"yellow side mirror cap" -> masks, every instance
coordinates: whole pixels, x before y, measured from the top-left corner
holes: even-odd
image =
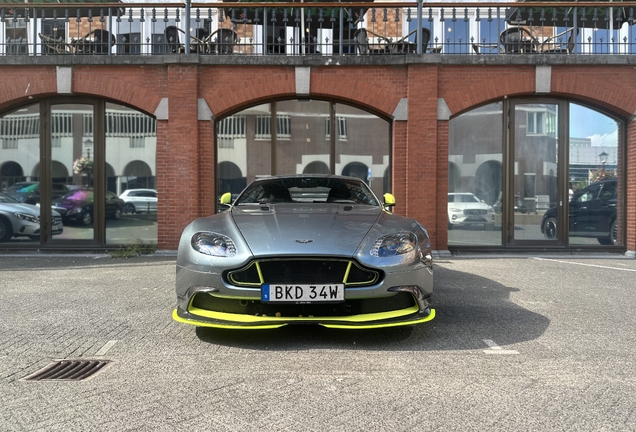
[[[383,197],[384,201],[383,205],[386,210],[396,205],[395,197],[390,193],[385,193]]]
[[[230,192],[226,192],[221,196],[220,201],[219,199],[220,204],[224,204],[229,205],[232,203],[232,196]]]

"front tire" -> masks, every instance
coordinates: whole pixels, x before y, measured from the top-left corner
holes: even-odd
[[[0,242],[4,242],[8,241],[12,238],[13,234],[12,227],[11,223],[7,219],[0,217]]]
[[[125,211],[130,214],[133,214],[137,211],[136,210],[135,206],[131,203],[127,203],[125,207]]]
[[[121,218],[122,211],[120,210],[122,209],[117,208],[114,213],[113,215],[113,219],[117,220]]]
[[[544,226],[544,235],[546,239],[551,240],[555,240],[557,237],[557,222],[556,218],[552,217],[551,217],[547,219],[546,220]]]
[[[610,232],[608,237],[599,238],[597,239],[599,243],[599,244],[604,245],[613,246],[611,245],[616,245],[617,241],[617,228],[615,220],[611,225],[610,228]]]
[[[92,213],[88,211],[82,215],[81,220],[82,225],[86,226],[91,224],[93,220]]]

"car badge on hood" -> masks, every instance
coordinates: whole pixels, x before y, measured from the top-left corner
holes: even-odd
[[[313,242],[313,240],[309,239],[296,239],[295,241],[299,243],[304,244]]]

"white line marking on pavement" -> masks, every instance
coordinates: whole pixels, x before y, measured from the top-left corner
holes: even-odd
[[[102,356],[106,354],[112,347],[117,341],[118,340],[112,340],[108,342],[94,355],[98,356]]]
[[[581,263],[562,260],[551,259],[541,258],[536,257],[533,259],[539,260],[550,261],[569,264],[584,266],[590,267],[594,267],[608,269],[617,270],[621,271],[636,272],[636,269],[629,269],[606,266],[590,264]]]
[[[504,350],[499,346],[492,340],[488,339],[484,339],[483,342],[487,345],[488,345],[490,349],[482,351],[486,354],[511,355],[518,354],[519,354],[519,352],[515,350]]]

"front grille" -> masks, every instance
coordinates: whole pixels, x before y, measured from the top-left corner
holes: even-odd
[[[54,225],[57,224],[62,223],[62,219],[61,216],[54,216],[56,215],[52,216],[52,222]],[[41,221],[40,216],[37,216],[37,222],[40,223]]]
[[[466,209],[468,210],[464,210],[464,214],[469,216],[473,215],[477,216],[479,215],[483,215],[487,214],[487,210],[471,209]]]
[[[254,300],[249,301],[216,297],[207,293],[200,293],[195,296],[192,302],[192,306],[201,309],[212,311],[257,316],[284,317],[321,317],[350,316],[369,313],[378,313],[404,309],[414,306],[416,302],[410,293],[399,292],[392,296],[382,298],[347,300],[340,303],[323,304],[319,303],[307,304],[272,304]]]
[[[324,284],[343,283],[347,286],[365,286],[372,285],[378,282],[382,276],[381,272],[363,267],[351,260],[291,259],[279,259],[277,260],[264,260],[251,262],[244,268],[227,272],[226,277],[230,284],[241,286],[259,286],[264,283]]]

